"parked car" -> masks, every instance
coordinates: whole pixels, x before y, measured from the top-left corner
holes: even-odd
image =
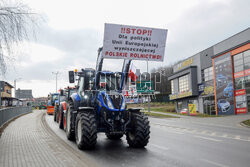
[[[227,112],[230,108],[230,104],[227,100],[223,99],[219,99],[217,105],[218,105],[218,109],[223,112]]]
[[[232,97],[233,96],[233,92],[234,88],[233,89],[233,84],[231,81],[230,84],[229,82],[227,86],[224,90],[224,96],[227,97]]]
[[[183,114],[187,114],[188,113],[188,109],[186,108],[182,108],[184,109],[181,109],[180,113]]]

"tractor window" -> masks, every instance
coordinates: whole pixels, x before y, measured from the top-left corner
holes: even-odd
[[[94,86],[94,82],[95,76],[93,71],[88,71],[87,73],[86,71],[85,78],[84,90],[92,90]]]
[[[77,93],[81,94],[82,91],[85,91],[83,90],[84,86],[83,88],[84,84],[84,77],[80,77],[79,84],[79,91],[78,89],[79,92]]]
[[[118,90],[119,88],[120,81],[121,79],[121,75],[117,73],[112,73],[114,74],[101,74],[100,79],[100,85],[99,85],[101,90],[108,90],[106,91]]]

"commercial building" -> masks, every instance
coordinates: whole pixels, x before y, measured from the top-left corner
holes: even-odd
[[[31,100],[33,99],[32,90],[27,90],[29,89],[25,90],[21,90],[20,88],[18,89],[17,89],[15,94],[16,98],[22,99],[26,99]]]
[[[190,110],[190,106],[200,113],[215,114],[220,115],[245,113],[250,111],[250,28],[247,29],[224,40],[198,53],[179,63],[174,66],[174,74],[168,78],[171,82],[171,91],[170,100],[174,100],[176,103],[176,108],[178,112],[185,110]]]

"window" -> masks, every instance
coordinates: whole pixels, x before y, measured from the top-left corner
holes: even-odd
[[[244,77],[240,77],[242,78],[236,78],[235,81],[235,90],[244,89],[245,87],[244,81]]]
[[[243,71],[244,67],[243,69],[243,65],[239,65],[241,66],[235,66],[234,69],[235,74],[236,73],[242,71]]]
[[[184,92],[189,90],[189,82],[188,78],[189,80],[188,75],[186,75],[179,78],[179,92]]]
[[[248,76],[247,77],[246,75],[245,80],[246,94],[250,94],[250,75]]]
[[[204,77],[203,81],[206,81],[204,82],[208,81],[213,80],[213,67],[208,67],[210,68],[204,69]]]
[[[177,108],[178,110],[182,109],[182,102],[177,102]]]
[[[176,93],[174,91],[174,82],[175,81],[171,80],[171,94],[172,94]]]

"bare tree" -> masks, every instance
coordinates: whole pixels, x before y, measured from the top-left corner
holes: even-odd
[[[15,60],[15,56],[13,50],[13,46],[18,45],[21,41],[29,39],[29,37],[34,35],[35,24],[37,15],[36,14],[31,12],[31,10],[28,6],[21,3],[9,4],[3,3],[5,2],[0,2],[0,76],[5,74],[7,69],[7,64],[14,61]]]

